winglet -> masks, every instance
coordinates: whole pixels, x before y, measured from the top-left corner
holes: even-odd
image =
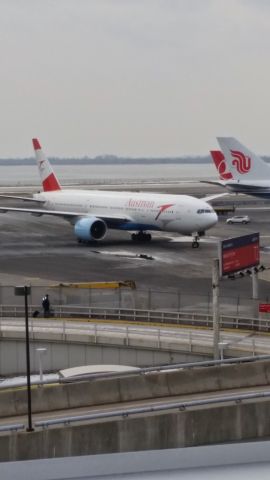
[[[35,152],[36,159],[39,171],[40,176],[42,183],[44,192],[49,191],[53,191],[60,190],[61,188],[60,184],[56,176],[48,159],[42,150],[40,143],[38,139],[34,138],[32,141]]]

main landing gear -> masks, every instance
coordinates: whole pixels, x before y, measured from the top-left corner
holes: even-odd
[[[143,232],[144,231],[139,231],[139,232],[135,234],[134,232],[131,236],[131,238],[132,240],[138,242],[147,242],[151,241],[152,237],[151,234]]]

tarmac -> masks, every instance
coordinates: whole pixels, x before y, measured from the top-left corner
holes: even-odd
[[[192,249],[191,245],[192,237],[184,237],[164,232],[153,232],[152,241],[148,243],[135,243],[130,240],[130,233],[110,230],[104,240],[88,244],[81,244],[77,242],[72,226],[64,220],[51,217],[35,217],[27,214],[7,213],[0,215],[0,284],[10,285],[30,283],[34,285],[47,284],[51,281],[64,282],[83,282],[92,281],[133,280],[142,288],[155,288],[160,287],[164,289],[179,288],[183,291],[191,291],[205,294],[211,290],[212,262],[218,255],[218,244],[221,239],[257,232],[261,233],[261,263],[268,268],[270,264],[270,236],[269,217],[270,203],[264,203],[256,198],[239,195],[223,197],[214,202],[219,204],[223,203],[236,206],[236,214],[248,214],[251,218],[251,223],[246,225],[226,225],[226,216],[220,216],[218,224],[202,237],[199,249]],[[170,193],[188,194],[200,197],[210,194],[225,192],[219,187],[197,183],[186,182],[180,185],[172,184],[142,186],[143,190]],[[223,280],[222,285],[223,292],[229,295],[236,292],[250,297],[250,279],[246,277],[238,280]],[[267,296],[269,291],[268,274],[267,270],[259,276],[260,296]],[[1,198],[0,205],[22,206],[22,202]],[[23,194],[13,189],[9,194]],[[127,189],[132,190],[130,184]],[[134,190],[138,189],[136,184]]]

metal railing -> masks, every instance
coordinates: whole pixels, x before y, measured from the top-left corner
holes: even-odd
[[[23,424],[9,424],[11,425],[6,425],[0,426],[0,432],[13,431],[23,430],[25,429],[25,425]]]
[[[142,348],[166,351],[172,349],[183,352],[201,354],[212,354],[213,343],[211,326],[208,318],[204,324],[201,315],[199,321],[185,319],[169,324],[167,318],[163,325],[151,323],[148,315],[142,323],[132,321],[114,324],[112,320],[97,322],[96,318],[80,321],[78,317],[43,319],[30,319],[29,324],[29,337],[37,341],[40,337],[44,340],[44,333],[56,334],[58,342],[68,342],[69,338],[80,343],[91,343],[99,345],[109,344],[117,347],[122,346],[136,348]],[[268,325],[258,323],[256,325],[253,318],[249,324],[248,319],[244,319],[245,330],[238,330],[239,333],[225,332],[226,324],[222,323],[221,339],[222,348],[221,355],[231,356],[252,354],[254,356],[260,354],[268,354],[270,350],[270,344],[265,337],[258,335],[247,335],[248,330],[255,330],[261,332],[269,331]],[[24,317],[6,317],[0,319],[0,335],[7,337],[10,331],[13,338],[22,339],[25,334]],[[127,317],[126,313],[117,311],[123,321]],[[186,328],[172,328],[176,324]],[[211,327],[208,331],[202,327]]]
[[[114,320],[131,322],[168,324],[175,325],[185,325],[197,327],[207,327],[212,328],[213,323],[212,314],[199,313],[180,311],[168,311],[140,309],[114,308],[91,307],[74,305],[54,305],[53,315],[49,318],[61,319],[106,320],[112,321]],[[221,328],[243,329],[265,331],[270,331],[270,319],[266,318],[259,318],[224,315],[220,315],[220,324]],[[24,306],[18,305],[0,305],[0,317],[8,317],[19,318],[24,317],[25,313]],[[29,315],[32,316],[39,306],[36,305],[29,305]],[[43,317],[39,315],[34,321]]]
[[[210,406],[216,404],[239,403],[252,400],[258,400],[270,397],[270,391],[262,391],[264,392],[251,393],[236,395],[238,394],[212,397],[212,398],[178,402],[166,402],[156,405],[142,407],[121,409],[84,415],[70,416],[38,421],[34,425],[35,428],[48,428],[48,427],[62,424],[66,426],[75,423],[87,422],[92,420],[107,419],[118,417],[123,418],[127,418],[135,415],[151,413],[158,413],[164,411],[178,410],[183,411],[193,408],[204,406]],[[25,424],[12,424],[0,426],[0,432],[13,431],[25,430]]]
[[[256,400],[270,397],[270,391],[266,391],[262,392],[236,395],[227,395],[205,399],[195,400],[183,402],[177,402],[163,403],[156,405],[142,407],[122,409],[98,413],[74,416],[69,416],[47,420],[37,421],[33,426],[47,428],[50,426],[62,424],[67,425],[77,422],[85,422],[93,420],[119,417],[126,418],[130,416],[141,414],[174,410],[184,411],[191,408],[205,406],[210,406],[214,404],[224,404],[232,402],[239,403],[248,400]]]

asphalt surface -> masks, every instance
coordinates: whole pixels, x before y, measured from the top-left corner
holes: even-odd
[[[72,282],[89,281],[134,280],[140,288],[157,288],[168,289],[177,288],[183,291],[205,294],[211,290],[212,261],[218,254],[217,244],[220,239],[256,232],[261,233],[261,262],[267,267],[270,263],[268,248],[270,253],[270,230],[269,223],[270,205],[258,204],[256,198],[241,196],[220,199],[217,203],[233,201],[236,206],[246,201],[250,203],[236,209],[237,214],[248,214],[251,218],[251,223],[246,225],[226,225],[226,217],[221,216],[217,225],[206,233],[198,249],[191,249],[192,237],[181,237],[176,234],[160,233],[153,233],[153,240],[149,243],[133,243],[128,232],[110,231],[103,241],[90,244],[79,244],[73,233],[73,228],[67,221],[50,217],[35,217],[28,214],[10,213],[0,214],[0,281],[2,285],[11,285],[28,282],[35,284],[49,283],[47,281]],[[199,197],[209,194],[224,192],[221,188],[207,185],[186,183],[178,186],[170,185],[144,187],[145,190],[175,193],[193,194]],[[222,282],[222,291],[229,295],[237,293],[251,297],[250,278],[246,277],[240,280],[227,280]],[[261,297],[267,296],[269,291],[269,282],[261,279],[259,283]],[[27,204],[17,201],[0,198],[0,205],[20,206],[27,207]],[[149,257],[143,259],[141,255]]]

